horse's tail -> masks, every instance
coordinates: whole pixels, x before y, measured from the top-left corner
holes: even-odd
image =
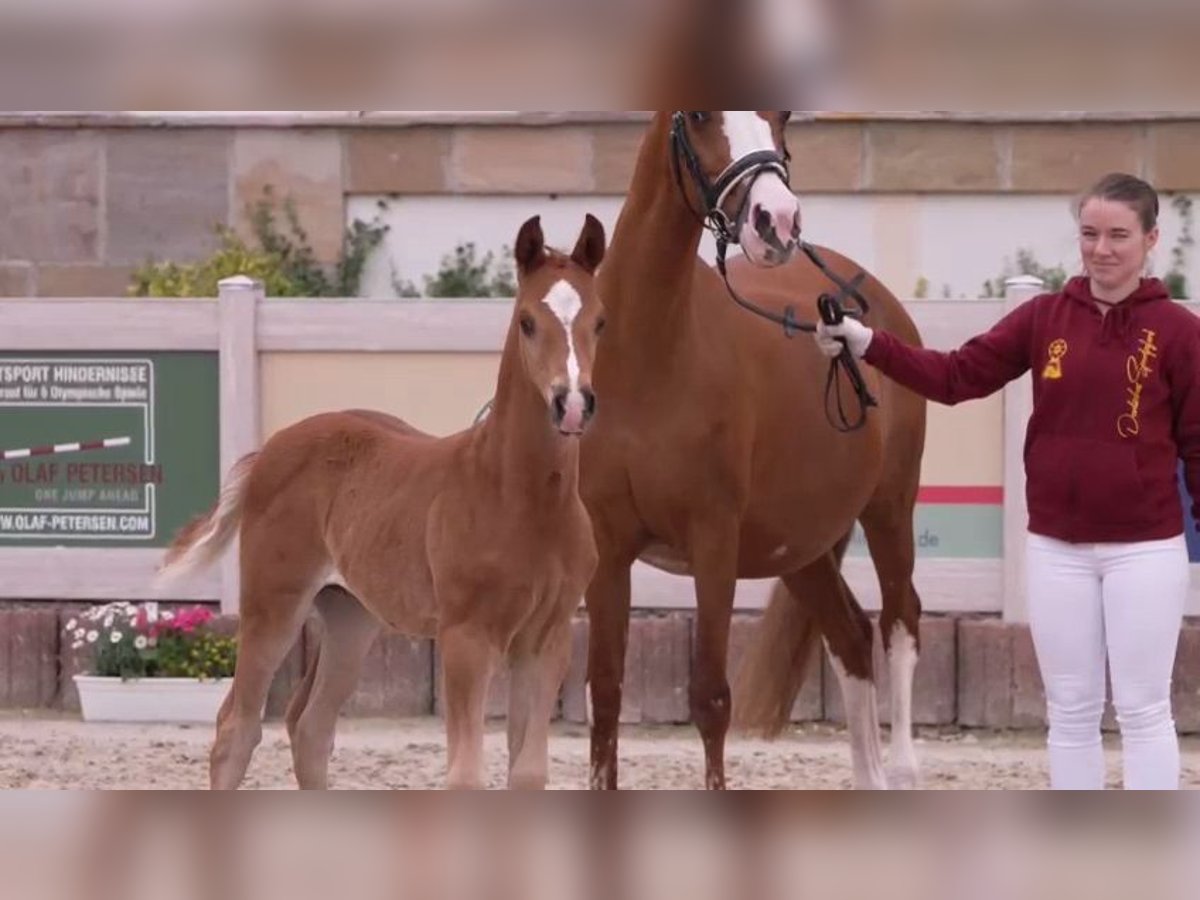
[[[793,596],[782,581],[776,581],[768,605],[736,676],[733,692],[732,712],[734,728],[741,732],[769,738],[777,738],[789,723],[793,706],[802,686],[820,633],[809,607]]]
[[[247,483],[258,453],[254,452],[242,457],[231,469],[222,488],[217,504],[206,513],[193,519],[178,534],[168,549],[158,572],[157,583],[161,586],[186,577],[213,564],[233,539],[240,525]]]

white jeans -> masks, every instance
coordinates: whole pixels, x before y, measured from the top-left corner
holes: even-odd
[[[1188,555],[1184,536],[1169,540],[1121,544],[1071,544],[1031,534],[1028,539],[1027,566],[1030,625],[1047,698],[1051,784],[1054,789],[1102,789],[1106,778],[1100,728],[1106,697],[1105,664],[1107,659],[1123,748],[1124,788],[1129,789],[1178,789],[1180,774],[1179,744],[1171,708],[1171,682],[1189,579]]]

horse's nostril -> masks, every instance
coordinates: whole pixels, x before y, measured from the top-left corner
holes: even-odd
[[[770,241],[772,237],[772,217],[770,213],[761,206],[756,206],[754,212],[754,226],[757,233],[766,241]]]
[[[596,399],[592,390],[585,387],[582,391],[584,402],[584,415],[589,418],[594,415],[596,407]]]
[[[553,411],[555,422],[560,422],[565,418],[566,414],[567,399],[568,393],[566,389],[559,388],[555,390],[553,397]]]

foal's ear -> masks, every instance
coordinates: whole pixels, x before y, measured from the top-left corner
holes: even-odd
[[[576,246],[572,254],[572,260],[590,273],[594,274],[603,260],[606,252],[606,236],[604,226],[594,215],[588,214]]]
[[[544,234],[540,221],[540,216],[535,216],[524,223],[518,234],[515,246],[515,257],[519,272],[523,274],[529,274],[541,266],[547,259]]]

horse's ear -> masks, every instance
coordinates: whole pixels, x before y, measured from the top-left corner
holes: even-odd
[[[514,253],[519,273],[529,274],[541,266],[547,259],[544,234],[540,221],[540,216],[535,216],[524,223],[520,230],[516,241]]]
[[[603,225],[595,216],[588,214],[579,238],[572,255],[572,260],[590,273],[595,273],[604,258],[606,250],[606,233]]]

